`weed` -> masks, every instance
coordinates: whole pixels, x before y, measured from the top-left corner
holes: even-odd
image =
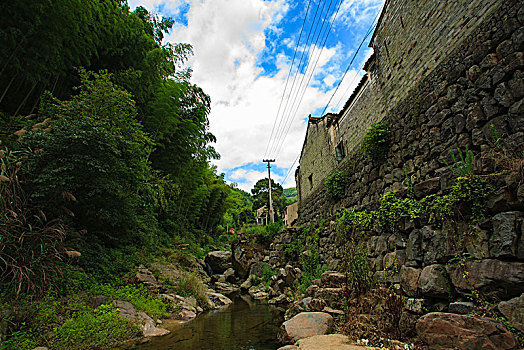
[[[365,154],[375,162],[379,162],[383,161],[386,157],[388,153],[391,139],[390,131],[385,121],[380,121],[382,122],[373,123],[366,133],[362,141],[362,147]]]
[[[464,153],[462,153],[462,149],[458,148],[459,159],[457,159],[454,153],[450,150],[449,152],[452,158],[455,167],[450,166],[444,159],[444,161],[447,167],[453,172],[459,176],[465,177],[470,176],[474,174],[474,157],[473,152],[468,149],[468,145],[466,145]]]
[[[334,171],[325,179],[324,184],[326,185],[327,191],[330,197],[336,200],[344,197],[345,192],[348,182],[348,174],[344,171]]]
[[[200,279],[193,273],[183,273],[180,278],[176,283],[175,290],[176,293],[182,296],[192,296],[196,299],[198,304],[202,307],[207,307],[207,297],[205,294],[207,289]]]

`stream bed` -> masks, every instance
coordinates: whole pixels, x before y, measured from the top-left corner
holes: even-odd
[[[233,299],[233,303],[220,309],[207,312],[197,316],[194,320],[183,324],[168,324],[164,327],[172,332],[164,336],[151,338],[148,342],[141,344],[136,344],[118,348],[114,350],[134,349],[185,350],[274,350],[281,346],[277,340],[277,333],[280,325],[283,321],[283,312],[275,307],[253,299],[248,296],[238,296]]]

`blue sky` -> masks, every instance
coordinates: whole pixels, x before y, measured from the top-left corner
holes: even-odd
[[[129,0],[131,8],[141,5],[152,11],[175,19],[176,25],[165,39],[171,42],[186,42],[192,44],[195,54],[188,63],[193,69],[192,81],[202,87],[211,97],[210,130],[217,138],[216,148],[223,157],[215,162],[220,172],[225,172],[227,181],[236,182],[241,189],[249,190],[258,179],[268,176],[266,165],[260,161],[265,157],[275,158],[272,168],[272,178],[281,183],[289,172],[283,187],[294,187],[294,170],[298,164],[290,168],[300,152],[304,138],[309,113],[318,118],[333,94],[358,46],[382,7],[384,0],[342,0],[337,16],[333,21],[340,0],[270,0]],[[371,52],[367,45],[369,36],[328,107],[327,111],[339,111],[362,76],[361,67]],[[282,99],[288,75],[290,75],[285,95]],[[300,38],[300,32],[305,19],[305,26]],[[323,42],[332,22],[332,29]],[[295,61],[291,61],[298,46]]]

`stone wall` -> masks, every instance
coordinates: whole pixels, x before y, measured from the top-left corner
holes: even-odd
[[[377,208],[382,194],[392,190],[405,191],[408,183],[412,183],[415,196],[419,198],[430,193],[440,195],[447,194],[457,179],[445,163],[453,164],[450,154],[467,145],[475,154],[476,171],[485,174],[493,172],[493,164],[485,158],[494,150],[493,127],[502,138],[508,149],[524,152],[524,88],[522,72],[524,68],[524,7],[521,1],[509,0],[494,5],[491,1],[483,7],[481,24],[470,30],[469,37],[461,42],[445,57],[439,57],[433,69],[416,82],[383,117],[391,129],[392,142],[387,159],[379,164],[372,163],[357,146],[334,169],[348,170],[349,182],[344,198],[337,201],[330,199],[321,180],[300,201],[300,220],[303,225],[328,219],[320,235],[321,260],[329,269],[338,270],[342,268],[343,252],[335,227],[335,214],[343,207],[356,210]],[[367,254],[371,261],[376,279],[395,285],[410,299],[400,321],[412,328],[419,316],[429,311],[470,312],[474,306],[469,302],[473,289],[492,303],[501,302],[496,309],[519,330],[524,331],[522,313],[515,311],[524,308],[524,185],[522,178],[504,174],[493,177],[495,191],[490,195],[487,205],[487,219],[477,227],[475,233],[465,238],[461,248],[457,245],[445,228],[426,222],[406,223],[396,233],[376,232],[367,240]],[[278,250],[292,238],[286,232],[271,247],[272,265],[285,265],[287,257]],[[371,100],[369,84],[355,104]],[[464,233],[468,230],[467,223],[459,223]],[[457,261],[463,252],[470,258]],[[301,165],[300,172],[313,170]],[[363,137],[357,127],[352,133]]]
[[[297,172],[297,189],[300,200],[309,196],[312,190],[321,186],[325,177],[324,174],[329,174],[332,169],[337,166],[333,142],[331,138],[327,124],[328,120],[327,118],[318,119],[310,118],[301,156],[300,161],[300,168]],[[308,169],[312,169],[308,173]]]
[[[300,203],[300,221],[304,223],[320,218],[330,218],[341,206],[357,209],[376,206],[381,195],[388,191],[402,188],[407,175],[414,184],[440,175],[443,189],[450,187],[449,172],[445,162],[452,163],[449,152],[468,145],[479,158],[491,149],[493,138],[492,124],[507,143],[515,147],[522,146],[524,139],[523,96],[522,71],[524,63],[523,44],[524,10],[518,1],[513,0],[505,2],[471,33],[469,38],[460,45],[424,78],[417,82],[403,100],[390,110],[384,118],[391,130],[392,145],[386,161],[381,164],[375,164],[365,157],[358,146],[340,163],[332,168],[349,170],[350,178],[345,197],[336,203],[328,198],[322,180],[318,180],[308,192],[303,189],[308,173],[329,175],[325,168],[313,169],[305,162],[301,163],[298,175],[301,190]],[[307,142],[315,145],[315,153],[309,153],[309,148],[304,147],[302,158],[320,159],[321,145],[330,145],[325,139],[314,140],[314,134],[308,134]],[[364,91],[359,103],[367,98]],[[335,152],[331,149],[323,152]]]
[[[477,45],[478,26],[499,9],[502,1],[484,0],[471,0],[467,2],[451,0],[439,1],[425,1],[393,0],[387,2],[370,44],[375,52],[375,63],[369,73],[369,78],[359,95],[350,107],[341,112],[337,122],[331,124],[325,116],[313,129],[311,123],[301,156],[296,185],[301,189],[300,198],[305,201],[318,188],[332,171],[341,166],[336,161],[334,147],[342,140],[346,153],[350,155],[358,151],[363,136],[372,123],[379,121],[398,110],[398,105],[415,96],[419,104],[421,95],[416,92],[422,80],[433,80],[435,74],[430,74],[453,55],[458,56],[457,51],[467,51],[473,45]],[[309,176],[313,176],[313,187],[308,181]],[[402,123],[411,123],[409,119],[405,120],[399,119]],[[329,157],[333,159],[322,159]]]

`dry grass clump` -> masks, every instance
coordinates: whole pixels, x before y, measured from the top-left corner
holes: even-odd
[[[347,300],[346,317],[342,325],[339,326],[341,331],[353,340],[368,339],[371,344],[379,344],[384,339],[402,339],[399,327],[400,318],[406,302],[405,298],[401,296],[393,290],[382,287],[378,287],[369,290],[365,293],[353,299]]]

